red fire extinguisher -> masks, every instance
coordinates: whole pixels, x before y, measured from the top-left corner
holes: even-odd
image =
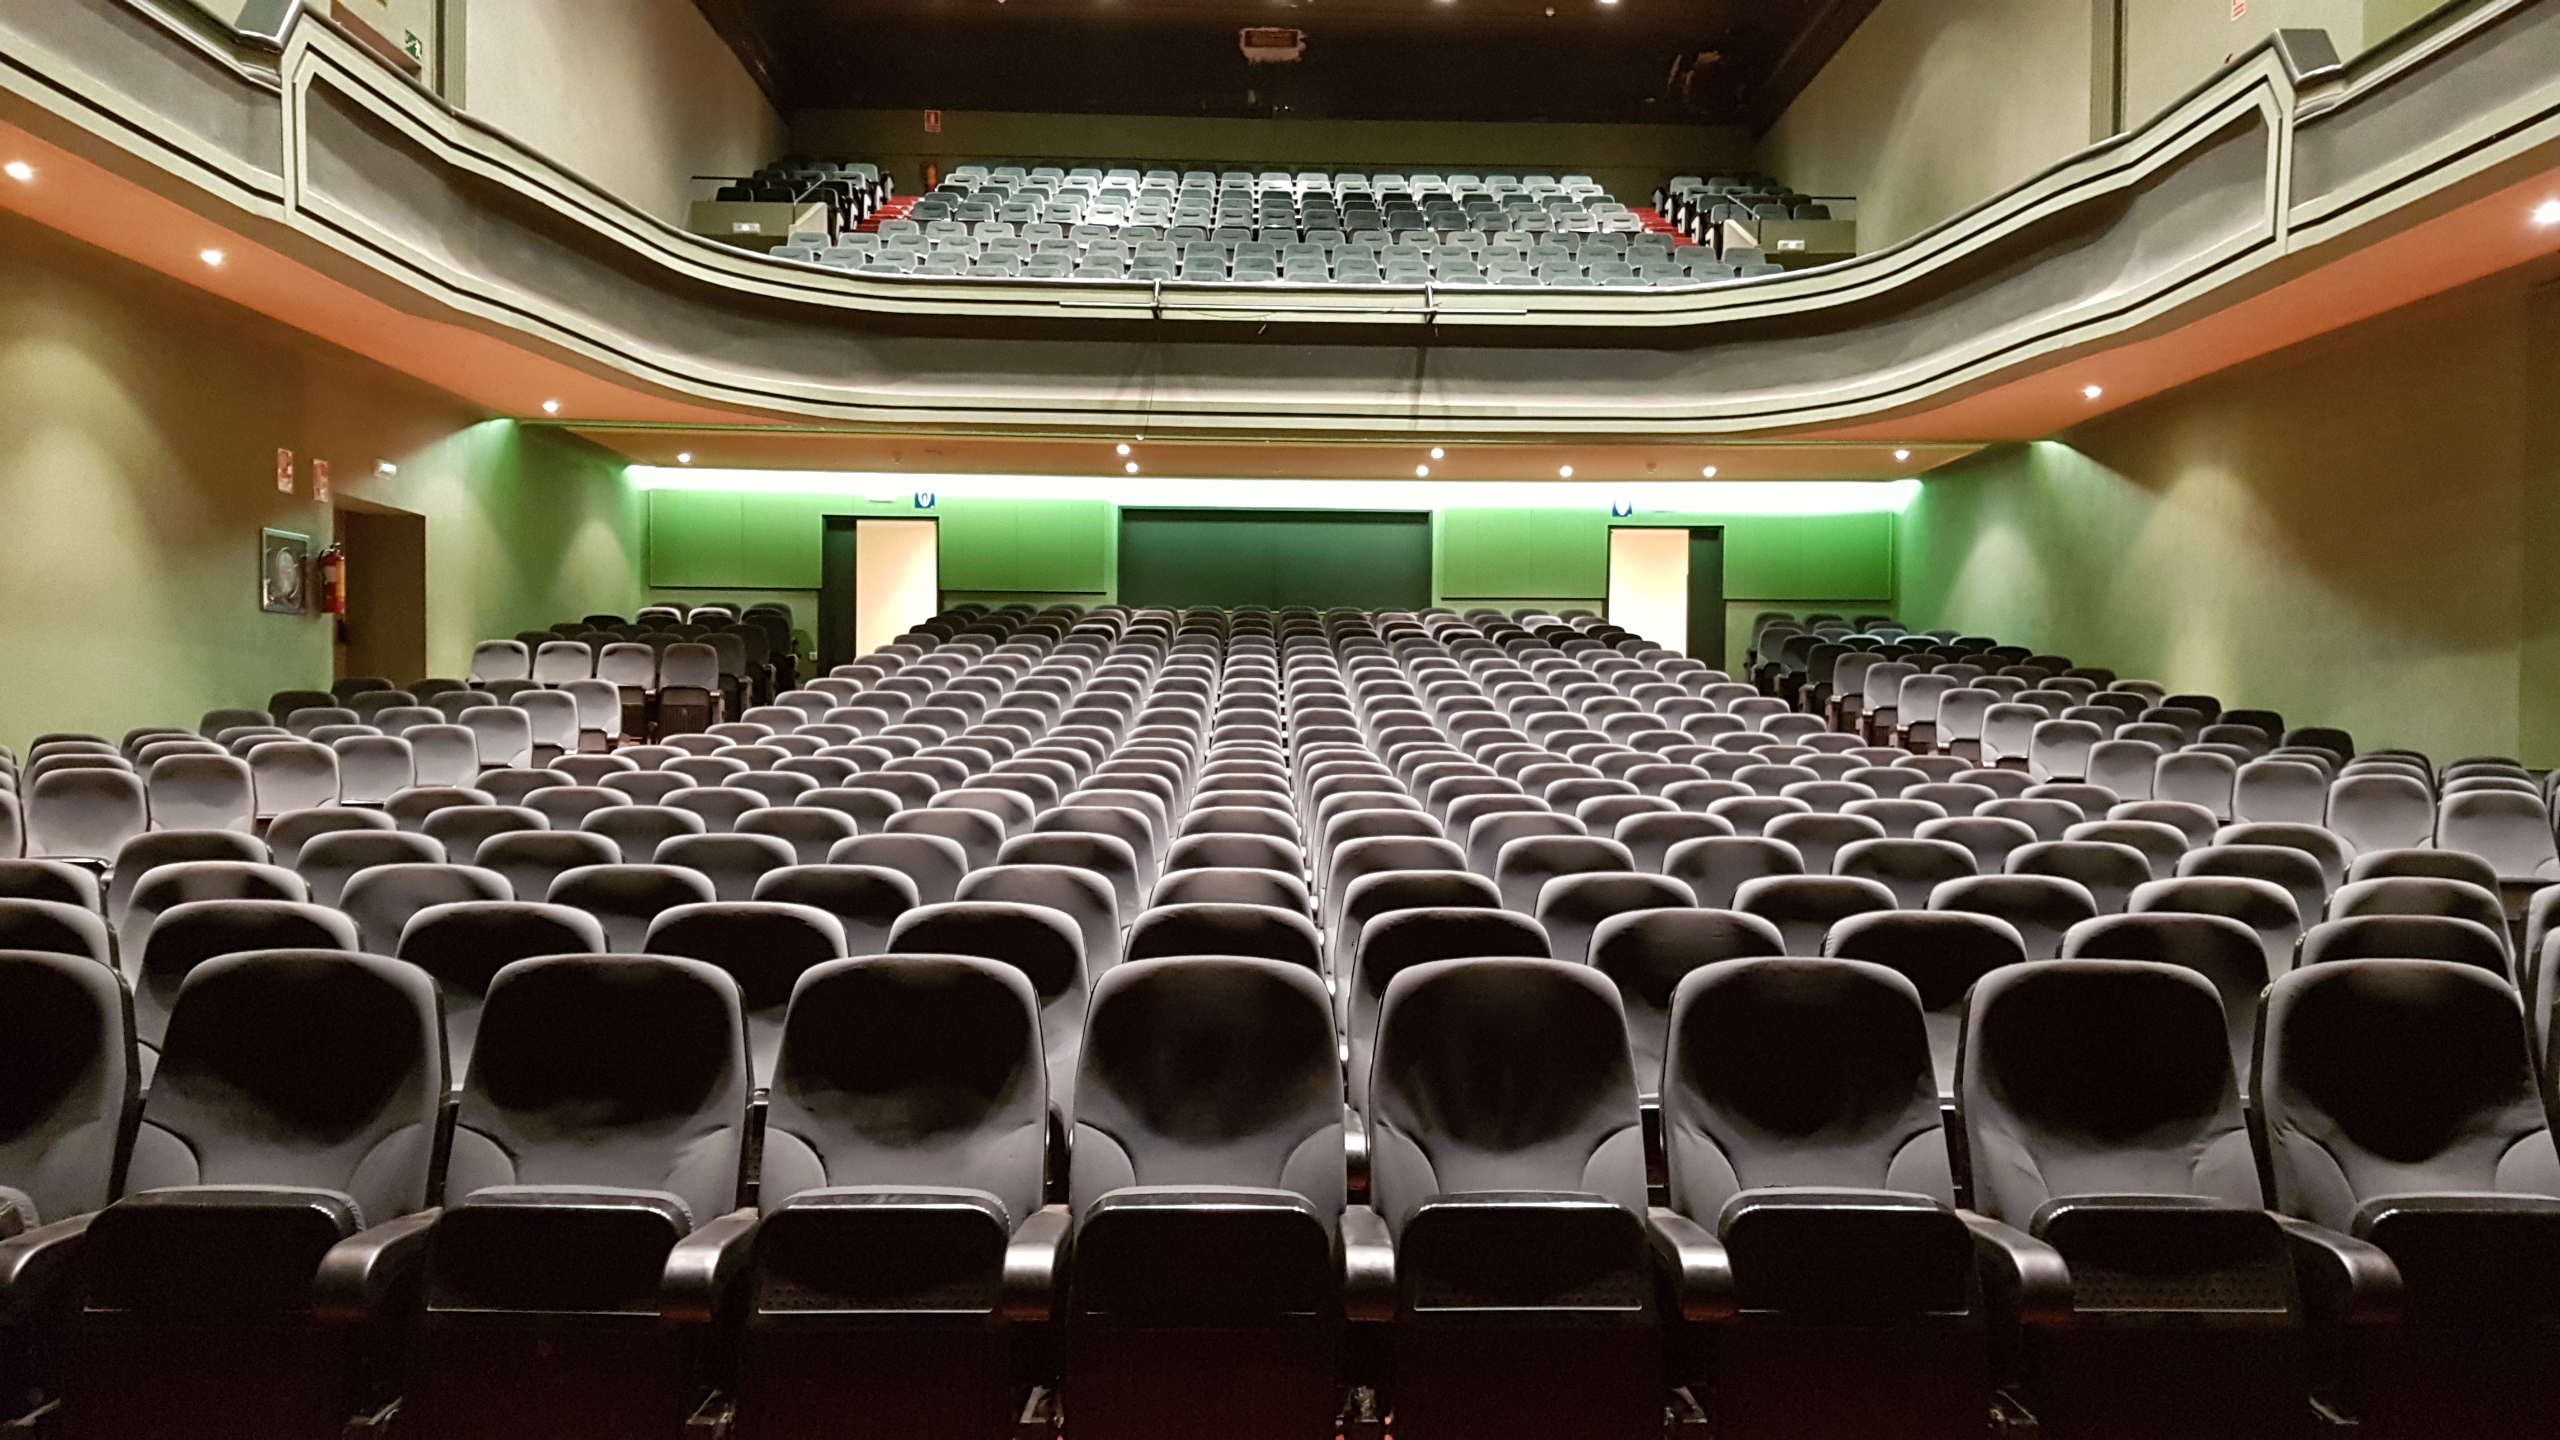
[[[347,613],[346,559],[342,547],[333,545],[323,551],[318,559],[320,586],[320,609],[323,614],[344,617]]]

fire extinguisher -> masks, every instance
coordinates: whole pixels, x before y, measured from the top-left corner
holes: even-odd
[[[347,614],[346,560],[342,546],[332,545],[323,551],[318,559],[320,586],[320,609],[323,614],[342,617]]]

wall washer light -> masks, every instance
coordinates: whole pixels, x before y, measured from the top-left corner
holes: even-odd
[[[1087,499],[1125,505],[1188,508],[1354,511],[1477,509],[1580,509],[1613,498],[1647,510],[1709,515],[1821,515],[1901,512],[1922,492],[1922,482],[1909,477],[1887,481],[1735,481],[1631,482],[1612,485],[1604,496],[1587,483],[1556,480],[1363,479],[1359,480],[1245,479],[1168,475],[1142,477],[940,473],[927,477],[939,494],[975,499]],[[633,465],[626,472],[638,490],[903,498],[918,477],[910,474],[706,469]]]

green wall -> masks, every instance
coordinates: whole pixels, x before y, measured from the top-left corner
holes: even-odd
[[[2507,276],[2431,300],[2141,402],[2047,443],[1998,449],[1932,477],[1903,525],[1902,619],[1987,633],[2242,705],[2278,709],[2290,723],[2342,725],[2364,746],[2415,745],[2442,759],[2501,752],[2540,766],[2560,763],[2560,610],[2547,558],[2560,541],[2560,360],[2560,293]]]
[[[113,734],[146,724],[192,725],[210,707],[262,704],[277,689],[326,686],[333,676],[329,621],[261,613],[254,588],[261,528],[291,529],[325,544],[333,522],[311,493],[311,460],[327,459],[340,491],[427,517],[430,668],[460,674],[475,639],[639,601],[644,508],[603,453],[563,436],[523,433],[467,404],[246,310],[17,217],[0,213],[0,586],[0,742],[22,750],[34,733],[67,728]],[[277,450],[294,451],[300,479],[290,496],[275,485]],[[378,462],[396,465],[397,475],[374,479]]]
[[[1449,509],[1433,513],[1431,601],[1455,607],[1603,606],[1607,592],[1608,531],[1612,525],[1723,526],[1729,654],[1741,654],[1753,612],[1768,606],[1892,609],[1897,593],[1897,515],[1884,512],[1822,515],[1735,515],[1648,511],[1621,520],[1596,506],[1588,509]],[[819,582],[823,516],[836,515],[917,516],[912,500],[659,489],[649,492],[649,584],[664,599],[782,598],[806,626]],[[1119,598],[1119,508],[1107,502],[1079,500],[976,500],[950,496],[930,511],[941,520],[943,590],[947,603],[1070,600],[1089,604]]]
[[[1104,594],[1111,590],[1115,509],[1101,501],[941,498],[928,510],[917,508],[910,497],[878,502],[859,497],[656,489],[649,492],[648,579],[653,589],[757,589],[814,593],[821,583],[824,517],[935,518],[941,523],[941,581],[946,592]]]

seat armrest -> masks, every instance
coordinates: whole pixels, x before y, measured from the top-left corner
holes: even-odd
[[[1736,1312],[1734,1281],[1729,1252],[1712,1234],[1683,1214],[1666,1207],[1650,1207],[1647,1218],[1647,1242],[1658,1273],[1670,1284],[1684,1319],[1694,1323],[1709,1323],[1730,1319]]]
[[[1346,1106],[1344,1112],[1344,1131],[1346,1192],[1353,1201],[1365,1203],[1369,1193],[1371,1173],[1370,1141],[1364,1117],[1356,1110]]]
[[[2283,1232],[2300,1291],[2311,1313],[2333,1323],[2354,1326],[2376,1326],[2397,1323],[2403,1315],[2402,1277],[2389,1254],[2376,1245],[2304,1220],[2279,1214],[2274,1217]]]
[[[1343,1295],[1346,1318],[1354,1322],[1389,1323],[1395,1319],[1397,1307],[1396,1269],[1393,1240],[1382,1217],[1368,1205],[1347,1205],[1342,1212],[1338,1224],[1343,1264]]]
[[[1976,1258],[1993,1312],[2023,1326],[2058,1326],[2070,1323],[2074,1312],[2073,1282],[2059,1250],[2001,1222],[1967,1209],[1958,1212],[1973,1237]]]
[[[329,1248],[312,1280],[314,1313],[325,1323],[355,1325],[368,1323],[379,1317],[400,1286],[423,1270],[429,1234],[442,1210],[431,1207],[361,1231]]]
[[[0,1243],[0,1312],[16,1316],[38,1313],[68,1304],[72,1300],[65,1288],[77,1284],[85,1234],[98,1212],[90,1212],[24,1232]]]
[[[744,1272],[760,1214],[752,1208],[730,1212],[685,1236],[670,1249],[660,1281],[660,1311],[663,1318],[677,1324],[708,1325],[718,1318],[739,1276]]]
[[[1004,1256],[999,1308],[1005,1321],[1017,1323],[1046,1322],[1054,1318],[1072,1228],[1070,1210],[1064,1205],[1047,1205],[1027,1219],[1008,1244]]]

